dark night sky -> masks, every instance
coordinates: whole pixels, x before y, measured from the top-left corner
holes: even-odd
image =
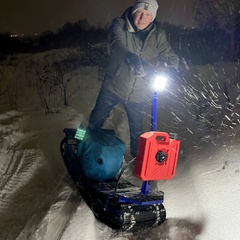
[[[136,0],[87,0],[85,1],[77,0],[0,0],[0,33],[9,32],[13,34],[30,34],[41,33],[47,30],[55,31],[59,28],[63,26],[65,22],[75,22],[86,17],[90,25],[95,25],[109,23],[113,17],[118,16],[129,6],[133,4]],[[157,19],[161,21],[166,21],[173,24],[180,25],[184,25],[188,27],[192,26],[191,15],[189,0],[158,0],[159,7]]]

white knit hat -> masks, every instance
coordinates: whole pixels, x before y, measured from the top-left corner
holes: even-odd
[[[147,10],[151,12],[153,18],[152,21],[155,19],[158,8],[158,4],[156,0],[136,0],[135,4],[132,9],[132,14],[133,14],[139,9],[143,9]]]

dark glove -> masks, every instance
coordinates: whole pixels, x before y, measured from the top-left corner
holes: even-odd
[[[142,65],[142,61],[140,57],[135,54],[131,53],[128,53],[126,56],[126,61],[128,65],[129,63],[129,65],[131,69],[131,70],[134,74],[135,75],[140,77],[144,75],[144,70]]]

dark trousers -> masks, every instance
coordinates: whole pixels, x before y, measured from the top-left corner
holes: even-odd
[[[144,109],[145,103],[126,102],[122,99],[117,96],[107,89],[102,87],[99,94],[94,108],[91,113],[89,120],[89,123],[88,127],[94,129],[98,129],[102,127],[106,119],[108,118],[111,111],[117,103],[121,103],[124,108],[127,114],[130,133],[130,146],[131,150],[130,152],[132,157],[136,157],[137,148],[139,136],[143,133],[143,123]]]

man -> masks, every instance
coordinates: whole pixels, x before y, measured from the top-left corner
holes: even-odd
[[[131,157],[136,157],[137,146],[139,137],[143,132],[143,126],[144,106],[147,99],[148,87],[149,83],[148,78],[143,74],[153,66],[156,67],[164,61],[164,62],[177,69],[179,60],[177,56],[171,48],[166,38],[164,30],[160,28],[160,24],[155,19],[158,7],[157,0],[137,0],[134,6],[128,8],[123,14],[121,18],[118,17],[113,20],[110,28],[108,37],[110,49],[110,63],[103,83],[94,108],[91,113],[88,127],[92,129],[97,129],[102,127],[109,114],[115,105],[119,103],[123,105],[127,114],[130,133],[130,137]]]

